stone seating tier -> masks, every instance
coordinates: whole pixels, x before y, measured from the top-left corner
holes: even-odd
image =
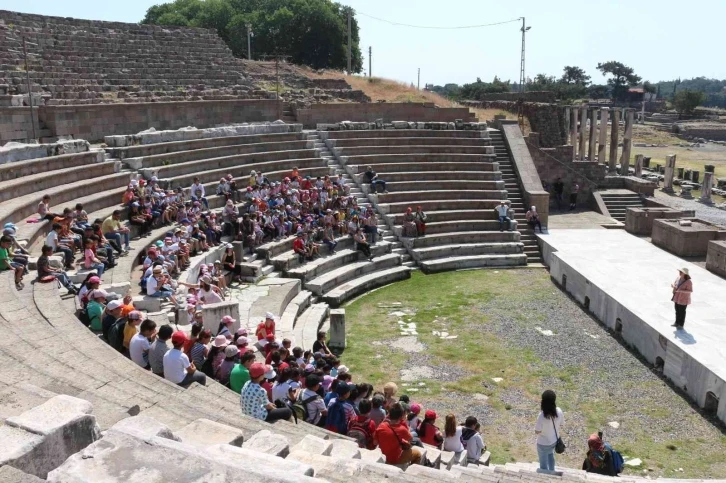
[[[334,288],[328,292],[324,294],[323,299],[332,307],[339,307],[343,302],[373,289],[398,281],[410,278],[411,267],[405,266],[396,266],[391,268],[376,271],[360,276]],[[365,271],[364,266],[357,266],[356,270]],[[375,258],[373,262],[366,262],[369,264],[376,264]],[[347,271],[351,268],[342,267]]]
[[[496,160],[496,154],[446,154],[413,153],[409,154],[376,154],[345,156],[340,156],[344,165],[357,165],[362,168],[360,171],[365,171],[365,167],[369,165],[378,165],[397,164],[405,162],[410,163],[431,165],[435,166],[446,163],[463,164],[468,164],[472,166],[484,165],[493,171],[494,166],[493,164]]]
[[[480,181],[501,181],[501,171],[459,171],[455,172],[451,171],[411,171],[395,172],[384,170],[379,172],[384,180],[388,183],[411,182],[432,182],[454,178],[457,180]],[[354,180],[363,187],[367,186],[364,173],[354,174]],[[366,167],[359,167],[364,170]],[[377,166],[372,166],[375,170]]]
[[[304,283],[324,273],[333,269],[364,258],[361,252],[355,250],[354,243],[351,237],[345,236],[338,240],[338,245],[334,254],[326,254],[326,248],[322,248],[324,256],[300,265],[298,256],[293,251],[289,256],[287,252],[271,260],[281,270],[285,271],[286,276],[296,278],[300,278]],[[371,247],[371,251],[374,257],[380,256],[391,252],[391,244],[387,242],[381,242]],[[288,266],[283,268],[284,264]]]
[[[348,164],[357,180],[363,180],[364,174],[368,165],[378,173],[381,179],[387,179],[383,174],[388,172],[397,173],[455,172],[468,171],[498,173],[498,167],[495,163],[475,162],[477,163],[465,162],[448,162],[424,163],[410,162],[402,159],[398,162],[382,163],[381,164],[373,162],[364,164],[354,165]]]
[[[449,173],[449,176],[443,176],[437,180],[428,180],[422,181],[416,180],[392,182],[386,180],[386,189],[390,192],[414,192],[432,189],[439,191],[466,190],[505,191],[505,182],[500,180],[496,181],[491,181],[469,180],[460,178],[457,173]],[[371,193],[370,185],[364,182],[361,186],[364,193],[368,194]],[[386,177],[381,179],[388,179],[387,175]]]
[[[337,147],[332,148],[335,153],[341,156],[380,155],[411,154],[476,154],[481,155],[490,154],[494,154],[494,147],[486,145],[461,146],[454,144],[450,145],[403,145],[371,146]]]
[[[427,224],[442,222],[478,220],[487,220],[496,221],[498,218],[494,209],[471,209],[467,210],[447,210],[427,211]],[[404,213],[394,213],[396,214],[387,215],[394,225],[402,225]]]
[[[375,130],[355,130],[333,131],[320,131],[319,133],[323,139],[328,139],[332,140],[358,138],[363,138],[367,139],[374,138],[405,138],[425,136],[431,138],[474,138],[479,139],[488,137],[487,131],[444,130],[395,129],[377,129]]]
[[[326,144],[331,148],[344,148],[342,149],[367,146],[365,147],[404,146],[457,146],[461,147],[466,146],[485,146],[489,141],[482,138],[472,137],[468,138],[456,137],[428,137],[428,132],[426,136],[419,135],[413,135],[410,137],[380,137],[342,138],[336,139],[330,138],[326,140]]]
[[[288,164],[297,160],[312,159],[319,159],[319,151],[314,149],[303,149],[299,150],[266,152],[210,158],[159,166],[140,171],[147,179],[154,175],[160,178],[173,178],[201,171],[208,171],[217,169],[247,166],[251,169],[266,171],[265,167],[273,166],[274,162],[281,161]],[[298,165],[292,164],[289,169]],[[260,166],[259,169],[252,166]]]
[[[305,140],[293,140],[295,141],[267,142],[248,144],[240,144],[184,151],[133,158],[125,158],[124,162],[135,169],[146,168],[151,168],[160,166],[178,164],[197,160],[212,159],[237,155],[254,154],[266,152],[299,151],[313,148],[312,143]]]
[[[423,211],[427,212],[437,210],[445,211],[460,210],[472,210],[493,211],[496,206],[500,204],[500,200],[490,199],[454,199],[450,200],[422,200],[416,201],[414,206],[410,201],[393,203],[378,203],[377,208],[381,214],[398,214],[405,213],[408,207],[421,206]]]
[[[46,193],[50,195],[52,203],[66,205],[78,198],[127,185],[131,174],[122,172],[120,173],[108,174],[94,178],[92,182],[87,179],[61,185],[46,190],[41,194],[33,193],[10,200],[0,205],[0,223],[12,222],[16,223],[34,214],[41,197]],[[113,173],[113,162],[102,164],[109,164]]]
[[[71,168],[100,162],[104,160],[104,155],[102,151],[90,151],[78,153],[68,154],[16,161],[13,161],[0,165],[0,182],[2,182],[37,174],[67,168]]]
[[[524,245],[520,242],[485,242],[483,243],[451,244],[445,245],[436,245],[428,247],[415,248],[411,250],[412,257],[418,262],[431,259],[442,258],[449,256],[467,256],[480,255],[503,254],[515,254],[522,253]]]
[[[494,200],[498,201],[507,199],[507,191],[502,189],[498,190],[463,190],[454,188],[450,190],[439,189],[434,183],[433,189],[416,191],[403,191],[399,192],[393,191],[389,191],[389,193],[379,193],[371,196],[377,197],[377,203],[390,204],[404,202],[415,202],[418,200],[425,200],[429,201],[440,200],[472,199],[489,200]]]
[[[241,144],[252,144],[266,142],[284,142],[304,139],[301,133],[292,132],[288,133],[260,134],[213,137],[146,144],[142,144],[120,147],[109,147],[105,149],[112,157],[124,160],[128,158],[143,158],[149,156],[196,150]],[[109,142],[113,140],[109,138]]]

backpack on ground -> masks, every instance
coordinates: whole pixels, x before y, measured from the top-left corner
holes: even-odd
[[[329,407],[326,422],[326,429],[343,435],[347,434],[347,418],[343,401],[337,401]]]
[[[302,420],[308,422],[310,415],[308,409],[308,404],[321,397],[317,394],[305,399],[301,399],[301,397],[292,405],[292,409],[295,416],[297,420]]]
[[[368,448],[372,441],[372,435],[369,430],[370,417],[363,421],[359,421],[357,417],[349,422],[346,435],[356,440],[360,448]]]

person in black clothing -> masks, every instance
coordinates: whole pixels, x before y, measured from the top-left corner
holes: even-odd
[[[317,339],[313,345],[313,353],[319,353],[325,358],[331,358],[335,356],[332,353],[328,348],[325,340],[326,338],[326,331],[319,331],[317,334]]]
[[[386,182],[378,178],[378,174],[374,171],[371,166],[367,166],[365,173],[366,180],[370,184],[372,193],[378,193],[378,186],[380,186],[383,192],[387,194],[386,186]]]
[[[563,198],[564,185],[559,176],[553,186],[555,196],[555,200],[557,204],[558,210],[561,209],[562,198]]]

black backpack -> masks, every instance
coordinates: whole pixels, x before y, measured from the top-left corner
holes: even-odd
[[[120,318],[111,326],[108,332],[108,343],[115,349],[122,354],[124,350],[123,344],[124,336],[124,331],[127,320],[126,318]]]

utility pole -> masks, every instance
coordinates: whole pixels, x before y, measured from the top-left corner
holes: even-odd
[[[373,47],[369,46],[369,78],[372,78],[372,48]]]
[[[417,90],[420,90],[420,68],[418,68],[418,75],[417,86]]]
[[[248,56],[248,60],[252,60],[251,49],[251,35],[252,37],[251,24],[249,23],[246,24],[247,32],[247,36]]]
[[[37,141],[37,135],[33,109],[33,101],[30,78],[28,62],[28,56],[25,36],[23,36],[23,49],[25,66],[26,76],[26,80],[28,93],[30,114],[31,121],[33,134],[33,139]]]
[[[352,75],[352,58],[351,60],[352,45],[351,14],[351,10],[349,7],[348,12],[348,60],[347,58],[348,63],[347,68],[348,66],[348,75]]]
[[[525,18],[522,16],[522,25],[521,29],[522,35],[521,54],[520,75],[520,97],[518,101],[518,121],[521,129],[524,124],[524,117],[523,110],[525,83],[525,34],[531,27],[526,26]]]

